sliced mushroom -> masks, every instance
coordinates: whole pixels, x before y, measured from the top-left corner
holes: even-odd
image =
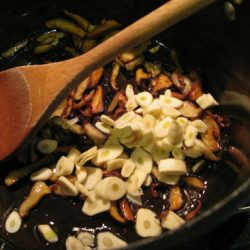
[[[169,205],[170,205],[169,209],[173,211],[179,210],[183,205],[184,202],[182,196],[181,190],[179,186],[177,185],[174,186],[170,188],[169,197]]]
[[[96,92],[95,93],[91,102],[91,106],[93,114],[96,114],[102,112],[104,108],[103,97],[103,88],[101,86],[97,86]]]
[[[97,145],[101,145],[102,144],[105,142],[106,138],[99,130],[89,123],[86,123],[83,125],[87,136]]]
[[[201,83],[201,80],[198,74],[194,71],[190,73],[190,77],[193,83],[192,86],[192,88],[189,94],[189,99],[193,101],[194,101],[198,98],[203,94]]]
[[[162,74],[160,74],[154,79],[153,79],[151,83],[153,87],[152,92],[153,95],[155,95],[160,91],[164,89],[170,88],[173,84],[172,82],[166,74],[160,73]]]
[[[21,204],[19,208],[19,213],[21,217],[25,217],[29,214],[30,210],[36,206],[44,196],[49,195],[51,192],[50,188],[44,183],[46,182],[36,182],[33,186],[28,196]]]
[[[202,207],[202,203],[200,199],[196,201],[198,202],[196,203],[198,203],[195,209],[190,212],[185,216],[185,220],[188,221],[193,219],[200,211]]]
[[[204,182],[200,179],[198,177],[188,176],[189,177],[184,177],[183,179],[186,184],[189,185],[195,189],[200,192],[203,190],[204,190],[205,186]]]
[[[128,221],[134,222],[135,221],[135,217],[132,210],[131,206],[129,202],[125,197],[120,203],[120,209],[122,214],[124,218]]]
[[[173,82],[176,87],[181,91],[184,96],[186,96],[191,92],[192,88],[192,84],[190,80],[187,76],[182,75],[181,76],[179,72],[175,71],[174,73],[173,71],[172,78]]]
[[[111,206],[109,210],[109,212],[112,218],[114,218],[117,222],[124,223],[127,221],[120,215],[118,210],[117,203],[115,202],[111,202]]]
[[[208,115],[207,115],[205,116],[204,116],[203,120],[206,124],[208,126],[208,130],[211,130],[213,135],[217,140],[220,135],[220,129],[217,122],[216,121],[212,116]]]
[[[104,69],[105,68],[101,67],[99,68],[93,72],[91,74],[91,85],[90,83],[89,88],[94,88],[99,82],[103,74],[104,70]]]
[[[91,83],[91,78],[90,76],[88,77],[81,82],[77,87],[74,95],[74,99],[77,100],[81,100],[83,96],[84,93]]]
[[[110,79],[110,82],[113,89],[116,90],[118,89],[117,84],[117,80],[120,70],[120,65],[116,62],[114,62],[112,71]]]
[[[141,81],[144,80],[146,80],[150,78],[149,74],[147,74],[147,73],[142,70],[144,69],[139,68],[136,70],[136,74],[135,78],[136,76],[136,81],[139,86],[141,85]]]
[[[132,70],[136,67],[142,64],[143,63],[145,58],[144,55],[142,55],[136,58],[136,59],[126,64],[125,67],[127,70]]]
[[[202,109],[195,104],[189,101],[184,101],[182,106],[179,110],[182,114],[184,117],[191,118],[195,118],[199,116],[202,110]]]

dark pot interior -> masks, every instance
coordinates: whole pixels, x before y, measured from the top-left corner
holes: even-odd
[[[249,27],[250,19],[249,15],[250,3],[246,1],[236,9],[236,22],[230,22],[225,17],[222,10],[222,3],[215,4],[203,11],[163,33],[159,36],[162,41],[175,47],[183,57],[186,64],[191,64],[202,68],[206,89],[211,90],[222,105],[221,111],[231,119],[231,125],[229,133],[229,144],[237,147],[242,151],[244,156],[239,159],[226,154],[223,162],[215,167],[209,172],[207,177],[209,186],[204,204],[204,212],[197,218],[175,233],[165,233],[157,239],[144,240],[131,245],[130,248],[151,248],[164,249],[182,245],[192,238],[210,229],[231,215],[238,206],[246,201],[250,185],[249,175],[250,133],[250,72],[249,68],[250,62],[250,53],[249,48],[250,40]],[[0,23],[1,51],[35,31],[42,28],[45,21],[52,17],[61,16],[61,10],[65,8],[83,15],[91,20],[101,18],[113,18],[127,24],[160,5],[163,1],[134,1],[130,0],[82,1],[76,0],[68,1],[64,0],[44,1],[33,1],[29,0],[19,1],[12,0],[6,1],[0,1],[1,7]],[[49,221],[55,214],[59,214],[66,228],[79,227],[88,227],[82,220],[78,211],[76,211],[76,218],[69,218],[67,209],[72,209],[72,201],[67,205],[60,199],[55,199],[53,205],[45,200],[34,212],[34,219],[29,218],[26,225],[39,223],[39,220],[44,222],[44,218]],[[35,249],[42,246],[37,240],[32,228],[27,228],[22,237],[13,236],[12,241],[14,248]],[[1,185],[0,202],[0,214],[3,218],[6,209],[11,209],[20,199],[21,192],[17,190],[8,190]],[[92,220],[88,222],[93,226],[102,226],[101,221],[106,218],[99,218],[96,222]],[[49,247],[45,249],[63,249],[64,238],[60,245]],[[22,192],[27,191],[29,186],[24,186]],[[5,163],[2,168],[5,173]],[[184,242],[179,242],[180,237]]]

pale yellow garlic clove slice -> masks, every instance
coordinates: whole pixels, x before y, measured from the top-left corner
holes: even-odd
[[[97,164],[99,164],[107,162],[107,161],[115,159],[119,157],[123,151],[123,147],[120,145],[107,145],[109,146],[105,146],[99,149],[97,155]]]
[[[182,101],[178,99],[173,97],[169,97],[165,95],[161,95],[159,98],[159,102],[160,104],[163,108],[166,107],[180,108],[183,104],[183,101]]]
[[[58,176],[65,176],[69,175],[73,172],[74,168],[74,163],[68,158],[64,156],[62,156],[58,161],[56,165],[56,170],[55,175]]]
[[[134,96],[135,93],[134,92],[133,86],[130,84],[129,84],[126,86],[125,93],[128,99],[129,98],[132,96]]]
[[[219,104],[209,92],[208,94],[204,94],[200,96],[200,97],[196,99],[196,103],[203,109],[212,108],[210,107],[218,106]]]
[[[42,139],[44,140],[40,140],[37,144],[37,148],[40,153],[45,154],[50,154],[54,152],[57,148],[58,146],[58,142],[56,140],[50,139]]]
[[[50,179],[51,175],[52,177],[53,171],[51,169],[47,168],[42,168],[37,171],[31,174],[30,179],[32,181],[45,181],[49,179]]]
[[[145,128],[148,129],[153,129],[156,123],[156,120],[154,116],[150,114],[145,114],[147,115],[143,116],[143,123]]]
[[[101,115],[100,119],[101,121],[102,122],[107,125],[113,127],[115,125],[115,121],[108,116],[106,115]]]
[[[194,146],[196,139],[196,138],[198,134],[198,130],[197,128],[192,126],[193,125],[189,125],[186,130],[184,137],[184,143],[186,147],[190,147]]]
[[[105,134],[110,134],[112,129],[110,126],[102,122],[96,122],[95,125],[95,127]]]
[[[81,243],[85,246],[93,246],[94,244],[94,240],[95,238],[93,234],[89,232],[81,232],[77,235],[77,239],[81,241]]]
[[[50,225],[45,224],[43,225],[38,225],[38,231],[41,233],[45,240],[51,243],[54,243],[58,241],[58,237],[56,233],[51,227]]]
[[[102,180],[103,174],[102,170],[98,168],[94,167],[86,167],[87,175],[87,176],[84,182],[83,183],[85,187],[89,190],[91,190],[95,188],[98,183]]]
[[[135,98],[138,105],[142,107],[146,107],[152,103],[153,99],[152,95],[148,92],[144,91],[146,92],[142,92],[136,95]]]
[[[142,200],[141,196],[135,196],[128,193],[127,192],[126,197],[127,199],[133,203],[138,205],[141,206],[142,206]]]
[[[91,148],[84,152],[78,157],[76,158],[75,163],[77,165],[84,166],[84,165],[87,161],[91,160],[97,156],[97,152],[98,152],[97,146],[95,146]]]
[[[175,230],[179,228],[180,227],[185,224],[185,222],[182,218],[172,211],[168,211],[168,213],[163,219],[162,217],[162,221],[161,223],[162,227],[170,230]]]
[[[158,99],[155,99],[151,104],[145,107],[145,112],[154,116],[158,115],[162,113],[162,106],[160,104]]]
[[[79,239],[76,238],[72,236],[68,236],[68,238],[66,240],[65,244],[66,250],[85,250],[84,246]]]
[[[131,156],[131,160],[134,161],[135,164],[137,169],[139,169],[147,174],[151,173],[152,169],[153,163],[151,155],[141,148],[137,148],[132,152]]]
[[[147,176],[143,183],[144,186],[149,187],[150,186],[152,182],[152,178],[150,174],[148,175]]]
[[[20,216],[18,212],[16,211],[12,211],[7,218],[5,222],[5,229],[8,233],[13,234],[17,232],[18,232],[21,227],[22,221]]]
[[[127,111],[131,111],[135,110],[138,106],[138,104],[137,104],[135,96],[132,96],[128,98],[128,100],[125,105]]]
[[[120,158],[116,158],[118,159],[114,159],[107,162],[107,170],[109,171],[118,170],[116,169],[121,169],[123,166],[126,160],[127,159]]]
[[[168,135],[171,124],[173,121],[174,120],[170,117],[166,117],[157,124],[154,129],[155,133],[155,136],[158,138],[163,138],[167,136]]]
[[[86,180],[87,176],[87,172],[86,168],[82,166],[76,165],[76,169],[75,173],[79,182],[82,183]]]
[[[119,127],[126,123],[131,121],[135,116],[136,115],[134,111],[130,111],[126,113],[119,117],[115,122],[115,127]]]
[[[201,120],[198,119],[193,121],[189,124],[194,127],[198,130],[199,133],[204,133],[206,132],[208,127],[207,127],[206,123]]]
[[[72,147],[69,152],[67,156],[67,158],[73,162],[74,164],[76,159],[76,158],[80,156],[81,152],[77,149],[73,147]]]
[[[185,161],[181,160],[179,160],[172,158],[168,158],[170,159],[161,160],[159,163],[158,169],[160,173],[164,173],[168,175],[183,175],[187,173],[187,170]]]
[[[121,248],[127,246],[127,243],[119,238],[117,236],[110,232],[101,232],[97,234],[97,244],[98,250],[112,249],[116,249]]]
[[[180,178],[180,176],[168,175],[164,173],[159,173],[158,180],[168,185],[175,185],[179,182]]]
[[[65,194],[67,196],[77,196],[79,192],[78,191],[74,184],[71,182],[66,178],[64,176],[60,176],[58,180],[58,183],[61,190],[63,194]]]
[[[168,116],[175,119],[180,116],[181,116],[182,113],[178,110],[172,107],[171,107],[166,106],[162,108],[162,113],[166,116]]]
[[[121,175],[126,178],[128,178],[133,172],[135,168],[135,163],[130,159],[126,159],[124,162],[123,167],[122,165]]]

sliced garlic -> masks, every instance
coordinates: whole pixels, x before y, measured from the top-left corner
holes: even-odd
[[[186,173],[187,172],[186,163],[184,161],[171,158],[163,160],[162,159],[159,163],[158,169],[161,174],[162,172],[169,175],[182,175]]]
[[[121,169],[123,166],[126,160],[122,158],[116,158],[118,159],[114,159],[107,162],[107,169],[108,171],[112,171],[117,169]]]
[[[43,225],[38,225],[38,231],[43,235],[44,239],[51,243],[54,243],[58,241],[58,237],[54,230],[50,227],[50,225],[45,224]]]
[[[148,129],[153,129],[155,125],[156,121],[155,117],[154,116],[150,114],[146,114],[143,118],[143,123],[145,128]]]
[[[97,156],[98,149],[97,151],[97,146],[95,146],[91,148],[84,152],[78,157],[76,158],[75,163],[76,165],[83,166],[87,161],[91,160]]]
[[[106,115],[101,115],[100,120],[105,124],[112,127],[115,125],[115,121],[108,116]]]
[[[174,145],[170,142],[168,138],[164,138],[159,145],[159,141],[158,142],[157,146],[158,144],[158,148],[159,147],[164,150],[168,152],[172,151],[174,147]]]
[[[117,136],[113,134],[112,135],[112,131],[111,134],[107,140],[106,141],[104,145],[104,146],[115,145],[119,145],[120,143]],[[96,165],[95,163],[94,165]]]
[[[152,157],[153,155],[153,159],[158,165],[160,161],[165,159],[169,158],[170,153],[164,149],[162,148],[157,149],[154,153],[153,151]]]
[[[138,106],[138,104],[137,104],[135,96],[132,96],[128,98],[128,100],[125,105],[127,111],[131,111],[137,108]]]
[[[130,111],[126,113],[119,117],[115,122],[115,127],[119,127],[123,125],[123,124],[131,121],[135,116],[136,115],[134,111]]]
[[[138,205],[141,206],[142,206],[142,200],[141,196],[135,196],[128,193],[127,192],[126,197],[127,199],[133,203]]]
[[[169,97],[165,95],[161,95],[159,98],[159,102],[162,107],[165,108],[163,107],[168,107],[179,108],[183,105],[183,101],[182,101],[178,99],[173,97]]]
[[[168,89],[164,92],[164,95],[167,97],[171,97],[172,95],[171,91],[172,90]]]
[[[154,133],[153,129],[145,129],[142,134],[142,137],[138,140],[137,141],[136,140],[135,147],[142,147],[146,145],[149,145],[154,139]]]
[[[146,152],[146,151],[141,148],[137,148],[132,152],[131,156],[132,162],[133,160],[135,164],[137,169],[139,169],[147,174],[151,173],[152,169],[153,163],[151,155]]]
[[[167,117],[162,120],[156,125],[154,131],[155,129],[155,133],[156,137],[161,138],[166,137],[168,134],[170,127],[171,124],[173,120],[171,117]]]
[[[132,143],[136,138],[134,134],[130,134],[132,135],[126,138],[123,138],[119,139],[121,143],[125,145],[128,144]]]
[[[182,129],[183,133],[184,133],[187,127],[189,122],[187,118],[183,117],[178,117],[176,120],[176,121],[180,126]]]
[[[32,174],[31,175],[30,177],[31,181],[45,181],[49,179],[50,179],[51,175],[52,177],[53,171],[51,169],[47,168],[42,168]]]
[[[175,119],[181,115],[182,113],[178,110],[172,107],[164,106],[166,107],[162,108],[162,111],[165,116],[170,116],[170,117]]]
[[[130,137],[133,133],[132,127],[128,125],[125,126],[121,128],[117,128],[113,129],[112,134],[116,136],[120,139],[124,139]]]
[[[136,114],[142,115],[144,113],[144,109],[142,108],[137,108],[135,111]]]
[[[182,142],[183,138],[183,135],[181,127],[178,123],[174,120],[170,125],[168,132],[168,133],[167,137],[170,143],[174,145],[179,143]]]
[[[135,224],[136,231],[138,235],[144,238],[147,237],[152,237],[160,235],[162,231],[161,227],[160,222],[157,218],[156,220],[156,215],[152,210],[144,208],[140,208],[137,213],[136,218],[136,226]]]
[[[132,175],[128,178],[126,182],[127,188],[127,193],[128,193],[135,196],[139,196],[143,194],[141,187],[143,184],[147,176],[147,174],[139,169],[135,169]]]
[[[201,120],[197,119],[197,120],[192,121],[190,125],[194,127],[198,130],[199,133],[204,133],[206,132],[208,127],[207,127],[206,123]]]
[[[134,96],[135,93],[134,92],[133,86],[130,84],[129,84],[126,86],[125,93],[128,99],[129,98],[132,96]]]
[[[200,172],[201,169],[204,165],[206,163],[205,160],[201,160],[199,161],[193,165],[192,170],[193,173],[197,173]]]
[[[168,185],[176,185],[179,181],[180,180],[180,176],[168,175],[164,173],[159,173],[158,179],[159,181]]]
[[[55,175],[58,176],[65,176],[69,175],[73,172],[74,168],[74,163],[68,158],[64,156],[62,156],[58,161],[56,165],[56,170]]]
[[[79,239],[76,238],[72,236],[69,236],[66,240],[65,244],[66,248],[66,250],[85,250],[84,246]]]
[[[135,163],[130,159],[126,159],[128,160],[125,160],[121,171],[121,175],[126,178],[128,178],[133,172],[135,168]]]
[[[96,185],[95,190],[96,194],[103,198],[108,200],[113,201],[117,200],[121,198],[125,195],[126,191],[126,183],[119,178],[117,177],[107,177],[102,180]]]
[[[172,211],[168,211],[168,214],[163,218],[162,219],[162,224],[161,222],[162,227],[170,230],[175,230],[182,226],[182,225],[186,223],[185,222],[182,218]]]
[[[116,249],[121,248],[127,246],[127,243],[119,238],[117,236],[110,232],[101,232],[97,234],[97,245],[99,250],[110,249]]]
[[[196,99],[196,103],[203,109],[209,108],[212,107],[219,105],[219,104],[209,92],[208,94],[204,94],[200,96],[200,97]]]
[[[77,157],[79,157],[81,153],[79,150],[73,147],[72,147],[69,152],[67,156],[67,158],[73,162],[74,164],[75,162]]]
[[[143,181],[143,185],[147,187],[151,185],[152,181],[152,179],[151,175],[147,175],[147,176],[144,182]]]
[[[44,139],[40,141],[39,141],[37,145],[37,148],[40,153],[45,154],[50,154],[54,152],[58,146],[58,142],[56,140],[50,139]]]
[[[109,146],[105,146],[99,149],[97,155],[97,162],[98,164],[107,162],[107,161],[115,159],[123,152],[123,147],[120,145],[107,145]]]
[[[87,215],[90,216],[92,216],[106,211],[110,209],[111,203],[110,205],[110,201],[103,199],[99,196],[93,191],[90,191],[90,195],[85,201],[82,208],[82,212]]]
[[[94,235],[92,233],[88,232],[81,232],[77,235],[77,239],[81,241],[81,243],[85,246],[93,246],[94,244]]]
[[[18,212],[16,211],[12,211],[9,215],[5,222],[5,229],[7,232],[12,234],[17,232],[20,229],[22,222],[21,218]]]
[[[72,182],[71,182],[66,178],[64,176],[60,176],[58,180],[58,183],[61,190],[63,194],[65,194],[67,196],[77,196],[79,192],[78,191],[77,189]]]
[[[190,125],[189,125],[186,130],[184,137],[184,143],[186,147],[190,147],[194,146],[198,132],[198,129]]]
[[[183,150],[183,154],[184,152],[185,156],[195,159],[201,157],[202,155],[202,149],[200,148],[201,147],[195,144],[193,147],[189,148],[184,148]]]
[[[152,95],[148,92],[142,92],[140,93],[135,96],[137,104],[141,106],[142,107],[146,107],[151,104],[153,99]]]
[[[151,114],[155,116],[161,113],[162,112],[162,108],[160,104],[158,99],[155,99],[151,104],[146,107],[145,108],[146,113]]]
[[[102,122],[96,122],[95,125],[95,127],[101,131],[102,132],[106,134],[110,134],[111,132],[111,127],[108,125]]]
[[[76,180],[75,185],[78,191],[82,194],[87,197],[90,197],[91,193],[90,192],[83,184],[78,181],[77,182]]]
[[[184,160],[185,158],[185,156],[183,152],[180,148],[175,147],[174,149],[173,147],[172,154],[172,155],[175,159],[180,160]]]
[[[98,168],[92,167],[86,167],[87,173],[87,177],[83,184],[84,184],[85,187],[89,190],[91,190],[95,188],[98,183],[102,180],[103,174],[102,170]]]
[[[82,183],[86,180],[87,176],[87,172],[86,168],[82,166],[76,165],[76,169],[75,173],[79,182]]]
[[[158,148],[155,141],[153,140],[150,144],[146,145],[143,146],[143,149],[149,153],[151,154],[155,152]]]

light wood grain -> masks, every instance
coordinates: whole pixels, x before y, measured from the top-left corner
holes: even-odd
[[[0,73],[0,161],[12,153],[22,144],[27,137],[31,138],[46,121],[56,107],[67,95],[70,91],[93,71],[99,67],[109,62],[121,53],[136,46],[203,8],[216,0],[172,0],[131,25],[84,55],[62,62],[43,65],[25,66],[14,68]]]

